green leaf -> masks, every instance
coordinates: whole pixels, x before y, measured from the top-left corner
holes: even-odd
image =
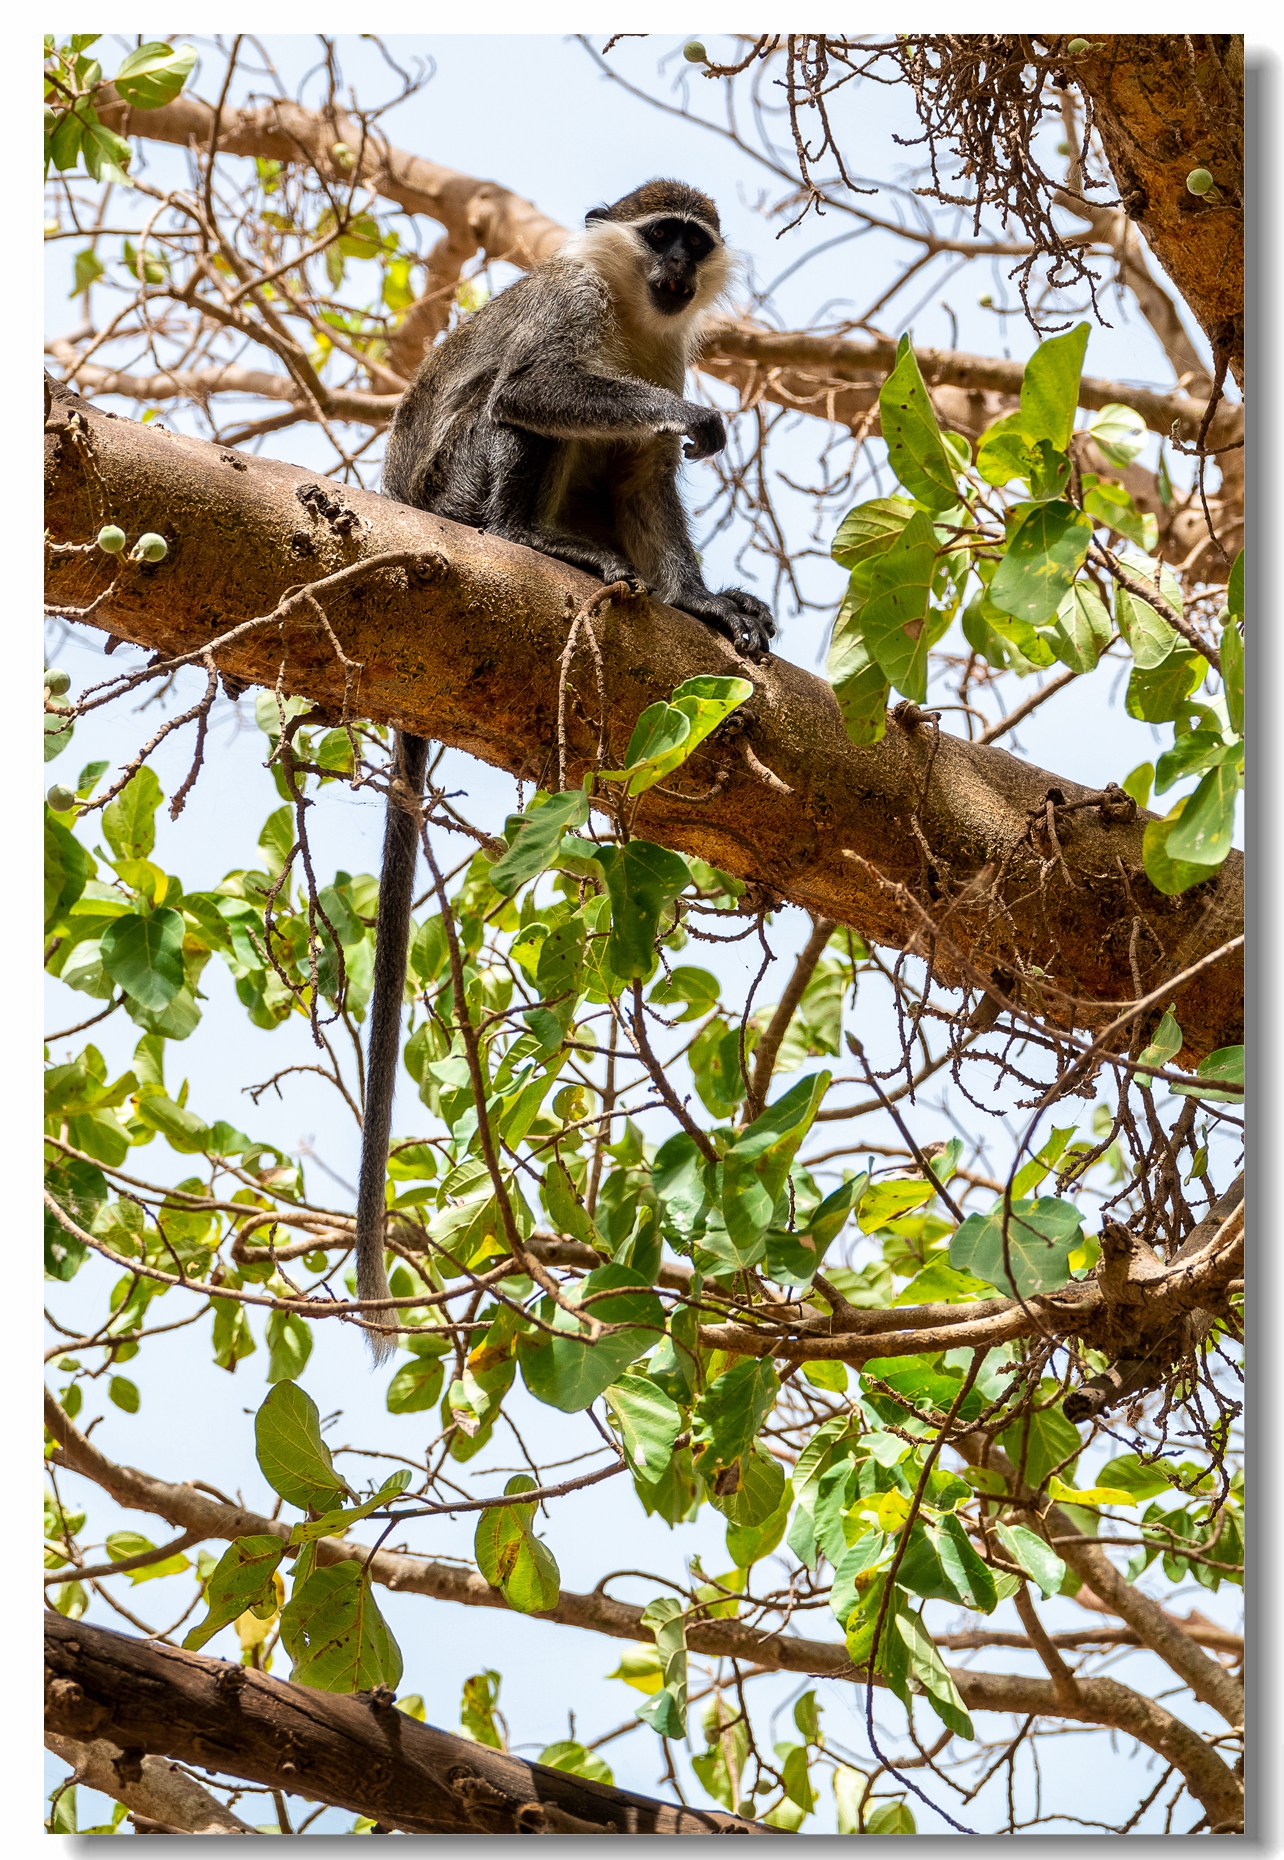
[[[542,1750],[537,1761],[542,1765],[587,1778],[611,1788],[614,1782],[613,1772],[601,1758],[577,1742],[564,1740],[550,1745]]]
[[[119,68],[113,80],[116,91],[127,105],[144,110],[157,109],[172,101],[181,91],[196,62],[196,49],[189,44],[173,48],[163,42],[148,42],[129,54]]]
[[[486,872],[489,883],[504,896],[511,897],[526,883],[550,866],[558,853],[563,832],[584,825],[588,817],[588,800],[581,789],[573,789],[533,803],[522,815],[510,820],[509,850]]]
[[[1221,634],[1221,673],[1226,691],[1226,715],[1230,720],[1230,727],[1243,738],[1243,637],[1235,621],[1230,621]]]
[[[862,1232],[870,1234],[878,1231],[891,1219],[930,1202],[937,1194],[938,1182],[919,1179],[896,1179],[870,1184],[864,1189],[857,1207],[857,1222]]]
[[[881,498],[867,501],[851,510],[839,526],[831,545],[831,556],[848,571],[889,547],[914,514],[914,504],[899,498]]]
[[[91,107],[82,103],[78,108],[84,119],[81,144],[81,156],[89,176],[96,182],[112,183],[128,187],[132,185],[127,172],[132,153],[129,143],[102,124]]]
[[[1149,671],[1134,667],[1129,680],[1125,703],[1127,714],[1137,720],[1152,723],[1173,722],[1191,709],[1188,701],[1204,680],[1208,667],[1205,659],[1180,642],[1160,665]]]
[[[74,259],[73,276],[73,288],[68,294],[69,298],[74,298],[85,293],[104,273],[105,267],[93,249],[89,247],[76,254]]]
[[[1162,1017],[1151,1040],[1138,1056],[1143,1064],[1166,1068],[1175,1058],[1184,1043],[1182,1033],[1170,1007]],[[1153,1082],[1146,1074],[1137,1074],[1137,1083],[1144,1089],[1151,1090]]]
[[[884,1803],[867,1816],[865,1824],[865,1834],[874,1836],[913,1835],[918,1831],[913,1813],[904,1799]]]
[[[154,814],[163,796],[159,781],[149,766],[144,764],[103,811],[102,820],[104,834],[117,858],[146,858],[152,853],[155,840]]]
[[[662,911],[690,882],[690,870],[680,855],[645,840],[632,839],[625,847],[603,845],[594,854],[602,868],[611,901],[611,928],[606,958],[613,973],[623,980],[646,977],[655,963],[654,946]]]
[[[726,1467],[741,1459],[754,1442],[780,1391],[779,1377],[770,1358],[742,1358],[712,1382],[696,1404],[692,1416],[695,1441],[708,1452],[698,1468],[707,1481],[712,1482],[715,1467]]]
[[[1147,822],[1143,837],[1143,864],[1146,875],[1155,888],[1166,895],[1176,895],[1216,875],[1217,867],[1172,859],[1166,850],[1170,834],[1179,822],[1187,804],[1186,799],[1181,799],[1163,820]]]
[[[281,1638],[293,1663],[292,1682],[347,1695],[384,1685],[395,1691],[402,1676],[402,1656],[377,1606],[371,1582],[364,1575],[362,1560],[349,1559],[314,1570],[302,1584],[297,1584],[281,1616]]]
[[[908,1649],[910,1671],[922,1686],[933,1709],[946,1726],[967,1740],[975,1736],[971,1720],[937,1649],[920,1617],[909,1610],[897,1610],[893,1631],[899,1634]]]
[[[997,1534],[1010,1559],[1035,1581],[1046,1599],[1058,1593],[1065,1577],[1067,1566],[1044,1540],[1023,1526],[1007,1524],[996,1522]]]
[[[296,1313],[273,1311],[268,1314],[265,1330],[270,1355],[267,1376],[268,1383],[279,1383],[286,1380],[295,1380],[303,1371],[311,1354],[313,1345],[313,1326]]]
[[[800,1080],[744,1131],[722,1159],[722,1205],[727,1231],[738,1255],[744,1259],[767,1230],[795,1154],[811,1126],[830,1083],[831,1073],[824,1071]]]
[[[544,1196],[552,1222],[559,1233],[568,1235],[584,1244],[597,1248],[600,1242],[592,1221],[580,1200],[564,1164],[555,1157],[546,1167],[543,1179]]]
[[[1146,424],[1135,411],[1119,403],[1109,403],[1090,416],[1086,429],[1095,441],[1106,460],[1117,469],[1124,469],[1138,456],[1145,442]]]
[[[702,1018],[718,1004],[720,984],[717,978],[708,971],[693,966],[678,966],[666,977],[662,977],[651,990],[648,999],[654,1005],[670,1006],[681,1001],[686,1004],[683,1012],[677,1016],[677,1024]]]
[[[107,1534],[105,1546],[111,1561],[118,1562],[154,1550],[156,1546],[146,1537],[132,1531],[118,1531]],[[132,1585],[170,1575],[180,1574],[192,1567],[189,1559],[181,1553],[155,1561],[128,1572]]]
[[[205,1584],[206,1618],[188,1632],[182,1646],[189,1650],[199,1650],[223,1627],[231,1623],[253,1606],[276,1600],[273,1576],[287,1548],[284,1539],[273,1535],[260,1534],[236,1538],[224,1553]]]
[[[651,1381],[644,1376],[624,1375],[606,1389],[605,1400],[619,1423],[622,1445],[634,1478],[652,1485],[662,1476],[670,1461],[674,1441],[684,1425],[679,1407]]]
[[[1065,334],[1043,339],[1025,366],[1020,393],[1020,427],[1025,438],[1033,444],[1046,439],[1057,452],[1066,453],[1074,427],[1079,380],[1091,326],[1085,321]]]
[[[1178,821],[1167,836],[1165,850],[1168,860],[1215,867],[1223,863],[1231,847],[1240,777],[1238,765],[1227,762],[1209,771],[1189,798]]]
[[[1161,1464],[1144,1464],[1134,1452],[1111,1460],[1100,1469],[1096,1483],[1110,1487],[1119,1488],[1128,1493],[1134,1501],[1141,1502],[1162,1495],[1173,1488]]]
[[[728,1026],[720,1017],[708,1021],[691,1046],[688,1057],[698,1096],[708,1111],[716,1118],[730,1118],[747,1090],[740,1062],[740,1028]],[[746,1057],[751,1042],[746,1035]]]
[[[951,1511],[931,1532],[943,1569],[964,1603],[969,1607],[989,1615],[993,1612],[998,1602],[993,1573],[975,1550],[961,1521]]]
[[[929,619],[931,590],[939,549],[929,515],[918,511],[888,550],[873,560],[868,571],[869,597],[860,612],[860,625],[867,648],[890,683],[914,702],[925,703],[927,655],[934,638],[940,635]]]
[[[488,1508],[481,1513],[475,1535],[474,1552],[478,1568],[490,1586],[501,1590],[510,1606],[522,1613],[540,1613],[555,1607],[559,1596],[559,1576],[556,1562],[544,1543],[533,1535],[531,1524],[537,1506],[533,1504]],[[504,1492],[509,1494],[538,1489],[534,1480],[523,1473],[510,1478]]]
[[[1024,1479],[1029,1486],[1039,1488],[1055,1467],[1066,1477],[1072,1477],[1075,1463],[1073,1456],[1080,1445],[1078,1430],[1064,1418],[1058,1406],[1046,1406],[1011,1424],[998,1435],[998,1441],[1016,1468],[1020,1469],[1024,1442]],[[1040,1391],[1040,1399],[1045,1400],[1056,1391],[1057,1384],[1044,1383]]]
[[[1069,668],[1081,674],[1092,672],[1113,637],[1113,627],[1109,614],[1089,583],[1077,581],[1058,607],[1055,623],[1047,629],[1046,636],[1058,659]]]
[[[109,1396],[114,1405],[128,1413],[138,1413],[140,1405],[140,1397],[138,1387],[131,1380],[122,1376],[113,1376],[109,1382],[108,1388]]]
[[[909,1306],[932,1303],[965,1303],[991,1297],[994,1289],[990,1282],[953,1268],[945,1258],[937,1256],[916,1275],[892,1301],[893,1306]]]
[[[891,468],[910,494],[929,511],[938,512],[952,508],[958,500],[954,461],[944,445],[935,413],[907,333],[899,340],[896,366],[883,384],[879,397],[880,421]]]
[[[439,1397],[444,1377],[444,1366],[440,1357],[417,1355],[399,1368],[390,1382],[386,1397],[386,1405],[389,1412],[396,1414],[422,1412],[433,1406]]]
[[[1237,764],[1242,753],[1240,744],[1227,746],[1216,729],[1198,728],[1177,737],[1172,746],[1161,754],[1155,767],[1155,793],[1160,794],[1172,787],[1174,783],[1192,774],[1201,774],[1230,760]]]
[[[1217,1049],[1202,1061],[1197,1070],[1199,1084],[1175,1085],[1171,1087],[1174,1094],[1195,1097],[1205,1101],[1243,1103],[1244,1067],[1244,1046],[1236,1045]],[[1241,1092],[1215,1090],[1213,1086],[1221,1083],[1241,1086]]]
[[[688,679],[675,690],[671,704],[653,704],[641,715],[624,757],[629,775],[628,793],[635,796],[656,783],[689,758],[694,751],[727,716],[753,693],[753,683],[743,678],[706,675]]]
[[[687,1657],[685,1640],[683,1603],[676,1598],[667,1596],[654,1599],[643,1611],[640,1624],[654,1634],[656,1655],[662,1674],[662,1685],[637,1712],[637,1716],[664,1737],[680,1740],[684,1738],[687,1697]]]
[[[1013,1179],[1012,1192],[1014,1198],[1028,1196],[1049,1174],[1063,1155],[1070,1140],[1075,1134],[1075,1126],[1053,1128],[1049,1138],[1032,1159],[1024,1164]]]
[[[100,959],[103,970],[145,1009],[162,1010],[175,998],[184,983],[183,944],[185,928],[181,914],[173,910],[160,908],[145,916],[133,913],[116,918],[103,933],[100,943]]]
[[[835,627],[826,665],[826,675],[831,682],[849,740],[860,745],[871,745],[881,740],[886,731],[886,706],[891,684],[871,654],[860,625],[865,599],[864,589],[855,603],[850,592],[843,602]]]
[[[81,896],[94,868],[91,858],[72,833],[46,809],[44,825],[44,906],[46,930],[67,914]]]
[[[408,1487],[412,1476],[410,1469],[403,1469],[392,1475],[372,1497],[355,1506],[336,1508],[317,1517],[293,1526],[289,1540],[294,1546],[311,1543],[327,1536],[340,1535],[353,1524],[386,1507]]]
[[[261,1469],[270,1486],[286,1501],[302,1510],[329,1510],[336,1496],[350,1489],[333,1467],[330,1452],[320,1434],[319,1413],[313,1400],[293,1381],[278,1382],[257,1411],[255,1422],[256,1454]]]
[[[780,1463],[756,1441],[748,1453],[739,1463],[739,1483],[733,1491],[708,1490],[709,1503],[732,1524],[751,1527],[764,1524],[781,1507],[786,1488],[786,1478]]]
[[[1038,626],[1054,618],[1084,561],[1092,535],[1092,521],[1070,503],[1054,501],[1044,504],[1015,506],[1020,519],[988,590],[989,603],[998,610]]]
[[[1070,1278],[1069,1254],[1082,1242],[1082,1214],[1072,1203],[1055,1198],[1013,1199],[1008,1227],[1008,1256],[1012,1277],[1004,1270],[1002,1202],[988,1214],[969,1216],[956,1231],[949,1246],[950,1262],[955,1268],[989,1282],[1007,1295],[1026,1298],[1064,1286]]]
[[[789,1519],[791,1491],[787,1491],[783,1503],[759,1525],[740,1525],[728,1522],[726,1533],[727,1552],[737,1569],[747,1570],[776,1549],[783,1538]]]
[[[492,1668],[466,1678],[462,1690],[460,1720],[465,1735],[478,1743],[497,1749],[505,1749],[504,1739],[496,1721],[496,1711],[502,1676]]]
[[[536,1399],[570,1414],[588,1407],[665,1331],[664,1310],[645,1277],[627,1266],[610,1264],[592,1270],[568,1296],[574,1304],[606,1291],[617,1295],[595,1298],[589,1308],[601,1324],[623,1326],[590,1343],[582,1338],[574,1317],[559,1306],[550,1316],[558,1335],[542,1343],[527,1337],[519,1338],[519,1360],[526,1387]]]

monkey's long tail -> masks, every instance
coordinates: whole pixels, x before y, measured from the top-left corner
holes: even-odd
[[[416,816],[392,796],[388,803],[380,884],[367,1051],[362,1151],[356,1218],[357,1289],[360,1300],[379,1300],[391,1297],[384,1264],[385,1186],[392,1113],[399,1056],[402,1009],[407,963],[409,926],[419,839]],[[396,781],[416,804],[423,794],[429,740],[399,732],[395,740]],[[393,1333],[366,1332],[376,1365],[387,1359],[395,1348]]]

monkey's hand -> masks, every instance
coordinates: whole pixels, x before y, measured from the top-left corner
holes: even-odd
[[[711,457],[726,447],[726,430],[723,418],[715,409],[691,403],[684,403],[689,419],[684,429],[690,440],[683,448],[683,455],[687,460],[696,461]]]
[[[728,634],[737,650],[750,659],[759,660],[769,656],[770,642],[778,630],[771,612],[756,596],[740,589],[729,589],[716,593],[702,588],[674,600],[672,604]]]

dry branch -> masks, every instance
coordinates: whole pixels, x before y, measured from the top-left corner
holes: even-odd
[[[1213,882],[1173,899],[1159,895],[1143,876],[1141,841],[1145,819],[1110,823],[1091,805],[1064,817],[1063,863],[1049,874],[1031,836],[1030,821],[1045,812],[1049,790],[1082,804],[1092,792],[995,749],[894,722],[880,745],[852,746],[828,685],[783,659],[751,666],[701,623],[651,602],[609,606],[598,624],[611,740],[625,742],[641,709],[696,673],[741,673],[757,687],[746,712],[754,751],[791,792],[767,786],[712,739],[691,761],[691,800],[652,788],[640,806],[636,829],[895,948],[925,934],[891,881],[909,888],[948,928],[949,939],[971,963],[1029,978],[1022,1001],[1052,1021],[1099,1029],[1117,1014],[1133,917],[1140,914],[1159,959],[1143,977],[1148,993],[1236,935],[1242,918],[1242,857],[1232,854]],[[243,684],[282,685],[337,722],[344,702],[344,671],[312,607],[297,598],[276,611],[289,590],[346,568],[345,584],[326,593],[326,614],[346,656],[361,666],[354,703],[360,713],[451,745],[527,779],[547,779],[556,750],[558,664],[568,621],[594,587],[587,577],[548,558],[350,487],[329,486],[348,512],[332,522],[297,495],[315,479],[298,468],[136,426],[63,396],[47,444],[47,521],[54,541],[85,542],[109,516],[132,534],[154,529],[168,538],[171,552],[157,569],[125,563],[119,573],[95,553],[54,555],[48,599],[66,618],[98,599],[90,624],[166,656],[201,655],[235,626],[244,630],[214,653],[222,672]],[[1202,972],[1176,996],[1187,1062],[1242,1038],[1241,964],[1229,958]],[[573,666],[568,778],[576,782],[595,761],[596,685]],[[398,552],[420,555],[423,573],[391,566],[361,574],[363,560]],[[1000,898],[973,882],[987,867],[1002,875]],[[940,947],[936,972],[958,981]],[[64,424],[77,407],[78,435]],[[722,765],[728,778],[706,792]]]
[[[46,1716],[53,1733],[80,1739],[108,1732],[134,1752],[147,1751],[372,1817],[382,1832],[529,1834],[769,1834],[773,1830],[715,1810],[696,1810],[616,1789],[446,1733],[394,1709],[390,1690],[344,1697],[273,1678],[260,1672],[49,1614],[46,1618]]]
[[[951,1675],[967,1708],[1057,1717],[1115,1727],[1157,1751],[1183,1772],[1192,1791],[1216,1823],[1234,1819],[1242,1813],[1241,1786],[1221,1757],[1168,1709],[1109,1678],[1080,1678],[1075,1708],[1056,1698],[1048,1680],[951,1668]],[[108,1460],[62,1413],[52,1395],[45,1393],[45,1425],[60,1444],[53,1461],[91,1479],[124,1507],[146,1511],[221,1541],[256,1533],[288,1538],[290,1525],[221,1502],[188,1485],[175,1485]],[[685,1633],[689,1648],[706,1656],[735,1658],[762,1668],[861,1682],[867,1669],[852,1666],[844,1644],[758,1631],[737,1619],[690,1622]],[[316,1544],[318,1564],[368,1557],[371,1579],[392,1590],[470,1605],[506,1609],[505,1600],[474,1570],[329,1538]],[[555,1607],[537,1618],[642,1643],[654,1637],[642,1624],[642,1610],[597,1591],[586,1595],[563,1591]],[[1138,1596],[1145,1609],[1126,1616],[1143,1643],[1169,1658],[1168,1630],[1181,1642],[1190,1639],[1156,1605]],[[1191,1651],[1220,1675],[1221,1670],[1189,1640]],[[68,1734],[84,1737],[96,1734],[92,1725]],[[1108,1561],[1094,1544],[1098,1559]]]

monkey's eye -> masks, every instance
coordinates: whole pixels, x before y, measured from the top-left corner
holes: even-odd
[[[707,255],[712,249],[712,239],[698,226],[690,226],[685,229],[683,243],[693,258],[700,259]]]
[[[674,223],[670,221],[657,221],[643,229],[643,236],[647,243],[657,252],[665,250],[672,242],[676,231]]]

